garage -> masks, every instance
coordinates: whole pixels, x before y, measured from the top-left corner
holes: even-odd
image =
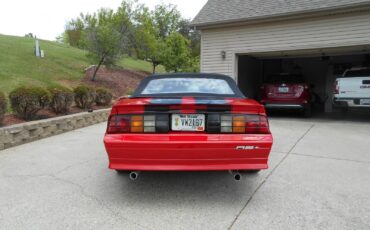
[[[367,47],[352,47],[345,49],[324,49],[296,52],[274,52],[246,54],[238,54],[237,58],[238,62],[237,75],[237,81],[239,86],[246,96],[257,100],[261,100],[261,87],[273,79],[270,79],[279,74],[292,74],[301,75],[304,83],[309,85],[311,92],[315,99],[313,105],[315,112],[331,112],[340,110],[332,107],[335,79],[339,78],[348,69],[355,67],[370,66],[370,49]]]
[[[361,67],[370,66],[370,0],[350,0],[346,1],[336,0],[294,0],[276,1],[270,0],[262,1],[244,0],[209,0],[192,22],[193,26],[201,32],[201,72],[218,73],[228,75],[234,79],[242,90],[248,97],[258,99],[261,86],[273,75],[285,73],[302,75],[305,81],[312,90],[316,98],[315,109],[318,111],[333,112],[332,102],[335,79],[343,74],[346,69],[353,67]]]

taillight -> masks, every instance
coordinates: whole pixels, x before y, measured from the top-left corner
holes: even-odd
[[[120,115],[111,115],[108,122],[107,133],[126,133],[130,132],[130,116]]]
[[[269,134],[270,132],[269,128],[269,124],[266,116],[262,115],[254,114],[249,115],[223,115],[219,116],[219,122],[216,114],[208,117],[208,124],[207,131],[211,133],[235,133],[258,134]]]
[[[294,91],[296,96],[299,96],[304,92],[305,88],[304,86],[300,85],[295,87],[294,86]]]
[[[334,88],[335,90],[334,89],[334,94],[339,94],[339,85],[337,79],[335,82]]]
[[[158,116],[152,115],[112,115],[108,122],[107,133],[111,134],[120,133],[141,133],[168,132],[169,129],[168,124],[168,116],[164,115],[156,115]]]
[[[268,119],[265,115],[251,114],[246,115],[242,114],[223,115],[217,114],[207,114],[207,125],[206,132],[211,133],[217,133],[262,134],[270,134]],[[170,129],[169,114],[159,114],[157,115],[111,115],[108,122],[107,132],[108,134],[131,133],[168,133]]]
[[[269,134],[270,132],[268,120],[266,116],[260,115],[247,115],[246,128],[246,133],[255,134]]]

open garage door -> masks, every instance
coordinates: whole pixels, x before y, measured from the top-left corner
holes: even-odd
[[[353,67],[370,66],[370,51],[369,47],[360,47],[332,48],[329,49],[292,51],[287,52],[281,51],[277,52],[273,52],[242,54],[238,55],[237,81],[240,88],[247,97],[261,100],[261,87],[270,80],[274,76],[279,76],[279,74],[301,75],[304,81],[310,89],[313,96],[314,109],[318,111],[333,112],[332,101],[333,96],[335,79],[341,76],[346,69]]]

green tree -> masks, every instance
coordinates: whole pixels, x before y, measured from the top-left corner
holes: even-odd
[[[163,64],[165,67],[167,72],[168,71],[172,71],[176,72],[185,70],[189,65],[190,57],[189,40],[187,39],[179,33],[177,32],[173,32],[165,41],[166,47],[163,52],[163,56],[162,58]]]
[[[85,23],[83,19],[85,15],[81,14],[79,18],[73,19],[66,24],[64,33],[65,41],[70,45],[74,47],[81,48],[85,48],[84,37]]]
[[[156,6],[154,11],[153,14],[153,19],[155,28],[157,28],[157,37],[159,37],[163,39],[167,38],[168,36],[179,29],[179,25],[181,18],[181,14],[178,10],[176,6],[171,4],[161,4]]]
[[[157,66],[161,64],[161,53],[164,46],[162,39],[159,37],[157,28],[154,21],[153,12],[150,12],[148,8],[143,7],[141,11],[138,11],[135,18],[137,22],[134,35],[135,38],[134,47],[139,58],[152,62],[153,72],[154,75]]]
[[[137,13],[135,18],[136,22],[135,33],[135,40],[134,44],[136,52],[139,58],[146,60],[151,62],[153,67],[153,73],[155,73],[157,66],[163,63],[164,54],[163,53],[167,45],[165,41],[169,35],[175,32],[179,29],[179,23],[181,18],[181,14],[174,5],[170,4],[161,4],[157,5],[153,11],[149,11],[148,7],[142,7]]]
[[[96,78],[96,75],[102,64],[109,65],[113,65],[130,46],[130,39],[132,32],[132,17],[134,9],[134,3],[137,1],[127,1],[122,2],[121,6],[115,11],[103,8],[92,14],[81,14],[79,18],[72,20],[68,25],[72,27],[69,31],[79,31],[81,39],[75,39],[88,51],[88,55],[97,65],[92,78],[93,82]]]
[[[200,58],[199,56],[191,57],[193,56],[189,57],[188,65],[181,70],[184,72],[200,72]]]
[[[200,43],[201,37],[200,32],[194,29],[191,25],[191,21],[187,19],[181,19],[179,23],[179,27],[178,32],[181,34],[190,41],[190,47],[192,55],[192,56],[194,59],[199,58],[200,54]]]
[[[84,19],[86,23],[87,27],[85,31],[86,35],[86,48],[89,52],[89,57],[99,63],[95,69],[92,79],[94,81],[97,73],[103,63],[108,64],[114,63],[116,59],[120,56],[123,49],[123,37],[119,30],[114,24],[116,16],[112,10],[100,9],[97,14],[89,15],[85,15]]]
[[[136,47],[138,48],[137,53],[138,57],[144,60],[151,62],[152,66],[152,73],[154,74],[158,65],[162,64],[162,53],[165,46],[164,42],[160,39],[158,39],[152,34],[147,31],[142,31],[138,30],[136,31],[137,35],[137,40],[135,41],[140,43],[140,45]]]

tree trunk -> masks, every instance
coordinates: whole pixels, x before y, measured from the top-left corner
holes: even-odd
[[[156,66],[153,62],[152,64],[152,74],[155,74],[156,68]]]
[[[96,75],[101,66],[104,61],[105,57],[102,57],[101,60],[100,60],[98,65],[95,69],[93,76],[91,80],[94,81],[95,81],[96,77]]]
[[[158,65],[153,62],[152,64],[153,68],[153,69],[152,73],[155,74],[156,72],[156,66]]]
[[[154,61],[156,60],[152,61],[153,72],[151,73],[155,74],[156,72],[156,67],[161,63],[158,61]]]

